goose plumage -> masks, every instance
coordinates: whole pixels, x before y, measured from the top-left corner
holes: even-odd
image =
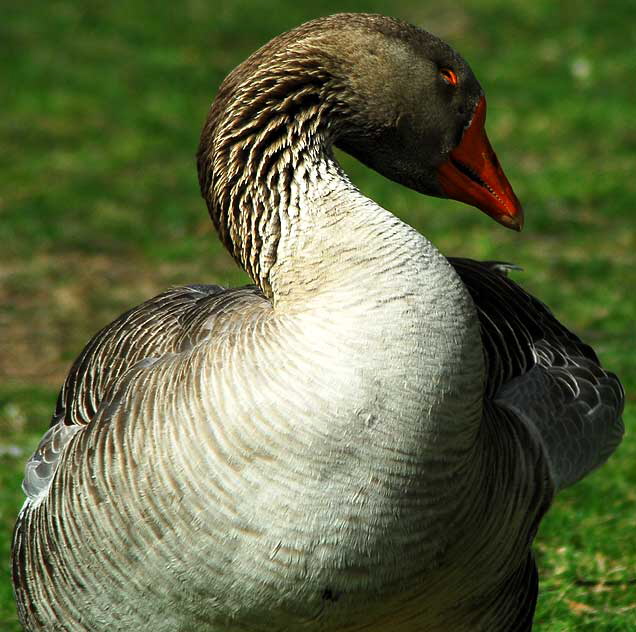
[[[415,27],[381,15],[343,14],[315,20],[271,41],[231,73],[220,88],[205,125],[198,154],[199,182],[219,237],[256,285],[238,289],[198,284],[169,290],[128,311],[93,337],[73,365],[59,395],[51,426],[25,469],[26,499],[14,531],[13,578],[20,619],[27,630],[263,631],[530,631],[537,593],[537,573],[530,543],[555,494],[604,462],[621,441],[623,394],[619,379],[602,368],[593,350],[558,322],[548,308],[508,278],[509,264],[445,258],[428,240],[358,192],[332,156],[336,144],[386,176],[425,194],[453,197],[475,205],[506,226],[520,228],[522,211],[483,132],[486,100],[468,64],[444,42]]]

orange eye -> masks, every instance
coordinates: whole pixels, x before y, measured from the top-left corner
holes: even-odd
[[[439,72],[446,83],[452,86],[456,86],[458,82],[457,76],[454,71],[448,68],[442,68]]]

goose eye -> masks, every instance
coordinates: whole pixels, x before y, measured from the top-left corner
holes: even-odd
[[[439,72],[443,79],[448,85],[455,86],[457,85],[458,81],[456,74],[454,71],[448,68],[442,68]]]

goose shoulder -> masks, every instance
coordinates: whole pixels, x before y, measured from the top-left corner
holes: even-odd
[[[501,262],[480,262],[468,259],[450,258],[451,263],[468,289],[476,305],[487,363],[485,393],[499,406],[514,414],[540,442],[544,450],[557,491],[574,483],[606,461],[620,443],[624,430],[621,416],[624,404],[624,391],[616,375],[604,369],[593,349],[557,320],[548,307],[506,276],[508,271],[519,267]]]
[[[256,286],[231,289],[216,285],[189,285],[168,290],[127,311],[95,334],[75,360],[59,393],[55,410],[49,427],[26,465],[23,487],[29,501],[36,502],[45,495],[64,449],[78,431],[94,421],[100,408],[110,406],[134,375],[150,367],[166,356],[186,353],[197,344],[213,335],[218,339],[241,327],[249,315],[251,306],[270,307]]]

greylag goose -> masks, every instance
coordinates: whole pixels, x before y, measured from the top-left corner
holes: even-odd
[[[128,311],[95,335],[77,359],[62,387],[50,428],[25,469],[25,501],[13,535],[13,578],[20,619],[27,630],[107,631],[444,631],[529,631],[537,594],[537,572],[531,549],[533,535],[556,493],[604,462],[621,441],[623,393],[618,378],[602,369],[593,351],[558,322],[547,308],[506,277],[507,265],[445,258],[428,240],[355,189],[336,161],[331,147],[338,146],[387,177],[427,195],[451,197],[476,206],[507,227],[521,228],[522,211],[484,132],[485,98],[468,64],[443,41],[409,24],[376,15],[343,14],[313,21],[271,41],[232,72],[219,89],[203,131],[197,158],[200,187],[221,240],[256,285],[239,289],[194,285],[170,290]]]

